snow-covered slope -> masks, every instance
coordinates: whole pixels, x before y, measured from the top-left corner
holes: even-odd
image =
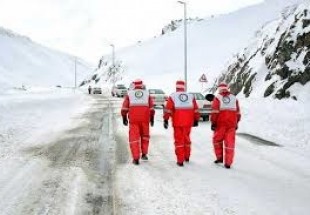
[[[277,51],[286,52],[284,43],[286,38],[293,40],[292,51],[300,54],[284,55],[291,57],[287,64],[287,68],[299,68],[297,75],[307,74],[306,65],[310,62],[303,62],[307,55],[309,47],[305,43],[308,39],[302,37],[298,41],[298,36],[307,35],[308,29],[308,19],[309,13],[305,14],[304,9],[309,9],[309,1],[290,1],[268,0],[261,4],[246,8],[236,12],[209,20],[194,23],[189,26],[189,66],[188,73],[190,90],[201,91],[201,86],[198,82],[199,76],[205,72],[210,83],[204,88],[212,87],[216,79],[218,79],[224,69],[238,62],[234,59],[227,61],[250,44],[252,45],[244,51],[245,59],[253,58],[251,62],[243,61],[249,72],[262,71],[254,77],[258,80],[252,86],[254,94],[248,98],[239,94],[242,115],[242,119],[239,125],[238,133],[244,133],[254,135],[287,146],[310,146],[308,129],[310,125],[309,105],[310,97],[309,93],[310,85],[303,82],[310,76],[306,76],[298,83],[290,86],[291,96],[295,96],[298,100],[278,100],[271,97],[265,98],[263,96],[266,89],[273,81],[279,80],[276,85],[283,88],[284,84],[293,82],[280,80],[280,76],[276,74],[277,68],[285,63]],[[157,38],[117,52],[117,59],[120,63],[121,71],[116,77],[117,81],[127,84],[136,77],[144,80],[148,88],[155,87],[162,88],[168,93],[174,90],[175,80],[183,77],[183,33],[181,28]],[[104,56],[91,81],[100,85],[110,83],[114,76],[111,72],[111,56]],[[270,62],[265,65],[265,57],[270,56]],[[268,73],[269,82],[264,82]],[[243,83],[242,89],[246,88],[247,84]],[[251,81],[251,75],[246,76]],[[257,31],[263,27],[263,31]],[[244,53],[237,55],[242,57]],[[278,62],[274,65],[270,63]],[[282,34],[286,36],[281,38]],[[256,36],[253,40],[256,31]]]
[[[243,119],[240,123],[239,132],[258,136],[285,146],[292,146],[306,149],[310,145],[309,138],[310,116],[309,112],[310,102],[310,49],[310,2],[306,1],[298,5],[286,8],[279,19],[270,22],[257,32],[251,43],[241,52],[229,61],[227,68],[218,78],[217,82],[227,82],[230,86],[231,91],[238,96],[241,102]]]
[[[250,96],[265,97],[271,96],[280,99],[290,97],[297,100],[299,94],[308,88],[304,87],[310,80],[310,2],[306,2],[296,7],[291,7],[282,12],[282,18],[269,23],[257,32],[256,36],[251,44],[231,60],[229,67],[219,79],[228,83],[235,94],[241,93],[248,97]]]
[[[16,34],[9,30],[0,27],[0,89],[5,90],[15,87],[20,87],[23,85],[26,87],[48,87],[55,86],[72,87],[75,83],[75,57],[47,48],[32,41],[29,38]],[[78,83],[85,78],[85,76],[93,71],[89,64],[80,59],[77,59],[77,79]]]
[[[201,21],[192,23],[188,27],[188,72],[189,88],[192,90],[200,90],[201,86],[198,82],[199,77],[205,72],[209,81],[209,87],[214,79],[217,77],[224,68],[224,63],[242,48],[247,45],[255,32],[264,24],[268,21],[278,18],[285,6],[298,2],[300,0],[287,0],[283,1],[277,0],[268,0],[260,4],[248,7],[232,13]],[[122,81],[128,84],[132,79],[139,78],[143,79],[146,83],[148,87],[161,87],[168,91],[173,91],[175,80],[184,77],[183,54],[183,25],[181,27],[172,32],[145,42],[139,43],[135,46],[121,50],[116,53],[116,58],[122,61],[124,66],[124,75]],[[111,56],[105,56],[107,60]]]

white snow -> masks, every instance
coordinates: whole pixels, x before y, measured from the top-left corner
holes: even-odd
[[[193,23],[188,26],[188,73],[189,87],[192,91],[200,89],[199,77],[205,73],[209,82],[205,87],[207,88],[212,86],[214,80],[226,66],[226,62],[235,54],[248,44],[256,31],[266,23],[279,17],[284,7],[301,1],[297,0],[282,1],[276,0],[270,0],[257,5],[244,8],[238,11],[202,21]],[[148,87],[152,88],[156,87],[160,84],[162,88],[168,92],[172,92],[174,83],[178,79],[183,79],[184,75],[183,52],[183,26],[175,31],[145,42],[139,43],[135,46],[123,49],[116,52],[116,58],[122,61],[125,67],[125,73],[122,82],[128,84],[133,80],[137,78],[143,79]]]
[[[138,166],[133,165],[130,160],[125,164],[120,166],[117,170],[117,193],[119,198],[118,202],[121,207],[120,214],[264,214],[268,215],[279,214],[308,214],[309,206],[307,202],[310,196],[309,190],[310,168],[309,156],[302,154],[302,150],[296,151],[293,148],[262,146],[237,136],[235,161],[231,170],[226,170],[220,165],[213,164],[214,157],[212,145],[212,133],[210,129],[210,123],[200,122],[199,127],[192,130],[192,154],[190,163],[181,168],[176,165],[173,141],[173,132],[171,126],[167,131],[163,127],[161,110],[157,109],[156,114],[155,126],[151,130],[149,161],[143,162]],[[117,132],[126,139],[127,127],[120,127]]]
[[[71,89],[66,90],[62,89],[57,89],[48,92],[28,93],[30,92],[21,93],[0,95],[0,112],[2,113],[0,116],[0,140],[1,144],[0,153],[0,158],[10,157],[18,147],[26,147],[34,142],[39,143],[46,140],[47,134],[49,138],[51,138],[56,135],[71,124],[73,116],[84,111],[88,106],[89,102],[79,90],[75,92]]]
[[[246,59],[250,58],[262,44],[264,40],[268,41],[275,37],[266,50],[266,55],[273,53],[282,34],[289,26],[294,16],[295,11],[301,11],[310,2],[304,1],[284,1],[270,0],[263,3],[240,10],[233,13],[202,21],[189,25],[188,52],[189,64],[188,69],[189,91],[201,91],[201,84],[198,80],[202,73],[206,74],[209,82],[204,86],[204,90],[210,88],[224,67],[231,64],[235,58],[228,61],[231,56],[248,46],[244,53]],[[290,95],[296,95],[298,100],[281,101],[263,98],[265,90],[274,80],[264,81],[266,76],[269,71],[265,64],[265,57],[258,53],[250,62],[249,66],[253,68],[252,74],[257,71],[256,82],[252,87],[251,99],[246,99],[240,93],[239,97],[243,114],[240,126],[240,131],[256,135],[285,146],[294,146],[301,145],[309,147],[309,120],[310,114],[306,111],[309,107],[309,96],[305,93],[309,91],[309,86],[296,85]],[[183,79],[183,30],[179,29],[154,39],[117,52],[115,57],[124,64],[122,76],[117,83],[129,84],[133,79],[140,78],[145,82],[147,88],[163,88],[167,95],[174,91],[176,79]],[[288,62],[288,66],[301,69],[305,68],[301,64],[304,54],[300,54],[296,60]],[[100,76],[105,76],[105,72],[110,65],[108,64],[97,71]],[[98,85],[108,87],[109,83],[99,80]],[[298,7],[297,2],[303,2]],[[283,85],[283,81],[276,84]]]
[[[310,95],[306,92],[310,92],[310,84],[308,83],[305,87],[299,86],[294,87],[297,91],[303,90],[306,97],[301,98],[297,101],[291,100],[285,100],[277,101],[271,98],[263,99],[258,98],[240,99],[240,103],[242,108],[242,120],[240,123],[239,131],[242,132],[258,136],[267,140],[273,141],[283,146],[292,147],[297,147],[310,149],[310,134],[309,130],[310,126],[310,115],[308,110]]]
[[[235,161],[231,170],[226,170],[220,165],[213,164],[212,134],[209,122],[200,122],[199,127],[192,130],[192,154],[190,163],[181,168],[175,164],[172,127],[165,131],[162,125],[162,109],[156,109],[156,118],[155,125],[151,130],[150,160],[138,166],[132,165],[130,157],[125,164],[118,165],[116,170],[115,193],[117,200],[114,206],[122,214],[278,214],[308,214],[310,209],[308,202],[310,198],[310,135],[309,130],[310,126],[309,101],[310,83],[304,86],[294,85],[291,90],[292,95],[298,94],[298,100],[283,100],[263,99],[259,90],[249,99],[240,96],[242,118],[238,130]],[[60,185],[60,189],[54,189],[53,185],[44,189],[59,192],[36,197],[50,199],[45,201],[63,208],[56,210],[66,214],[81,213],[81,208],[76,208],[76,202],[81,202],[82,185],[87,179],[82,170],[78,168],[55,169],[55,174],[46,174],[46,161],[22,156],[23,149],[46,144],[60,135],[63,130],[74,127],[76,118],[88,111],[93,101],[89,96],[84,95],[86,88],[74,91],[68,88],[55,88],[49,87],[59,84],[66,86],[72,85],[72,57],[60,57],[57,53],[54,60],[49,61],[50,52],[37,47],[24,38],[9,34],[5,31],[5,35],[0,33],[1,56],[0,61],[0,88],[7,90],[0,94],[0,174],[0,213],[9,214],[17,208],[18,199],[26,199],[28,193],[35,192],[31,187],[40,187],[46,181]],[[255,30],[268,21],[277,17],[283,6],[296,1],[269,0],[264,3],[189,26],[189,78],[191,91],[200,91],[200,85],[197,81],[202,73],[206,73],[209,80],[208,88],[224,66],[223,62],[249,42]],[[182,28],[176,31],[161,37],[118,52],[116,57],[124,63],[124,76],[121,82],[127,83],[136,78],[142,78],[148,87],[163,88],[167,94],[171,93],[175,85],[175,80],[183,77]],[[106,119],[108,138],[116,134],[124,140],[128,138],[128,128],[121,125],[121,115],[117,114],[119,123],[110,127],[108,123],[113,119]],[[276,143],[282,147],[259,145],[244,138],[241,133],[251,134]],[[49,205],[28,209],[37,214],[55,214]],[[263,58],[257,58],[251,64],[266,73],[268,68],[260,66]],[[108,85],[103,78],[97,85],[104,87],[104,94],[109,94]],[[274,32],[276,21],[261,34]],[[42,71],[47,71],[44,77],[37,78]],[[52,67],[50,62],[57,62],[57,66]],[[264,87],[260,81],[255,87]],[[66,198],[65,205],[61,205],[63,198]],[[3,54],[2,50],[6,50],[7,55]],[[112,105],[120,105],[119,101]],[[51,200],[54,196],[61,197]],[[24,83],[25,89],[21,88]]]
[[[0,88],[1,92],[14,88],[19,88],[23,86],[30,87],[53,87],[57,86],[68,87],[74,87],[75,83],[75,57],[45,47],[32,41],[26,37],[18,35],[6,29],[0,27]],[[93,71],[92,66],[81,59],[77,58],[76,68],[77,74],[77,84],[79,84],[89,73]]]
[[[258,136],[267,140],[273,141],[284,146],[292,148],[300,148],[302,154],[309,154],[310,141],[309,124],[310,115],[308,110],[310,106],[309,83],[304,86],[297,83],[292,86],[289,90],[292,97],[295,96],[297,101],[291,98],[280,100],[270,97],[264,99],[264,94],[267,88],[276,81],[275,88],[282,87],[288,80],[282,80],[278,75],[274,75],[269,81],[265,81],[267,74],[271,72],[267,67],[265,63],[265,57],[274,54],[281,37],[291,26],[294,22],[296,16],[302,14],[305,9],[309,8],[309,1],[306,1],[301,4],[293,7],[288,7],[281,18],[268,23],[256,34],[249,46],[241,52],[238,56],[229,61],[229,65],[238,62],[238,58],[242,58],[245,62],[249,60],[248,65],[252,74],[256,73],[255,81],[252,85],[252,90],[249,98],[245,98],[243,93],[238,94],[242,110],[242,120],[238,131]],[[296,74],[304,72],[306,68],[303,62],[307,49],[306,47],[298,54],[292,54],[292,59],[285,64],[290,68],[294,70]],[[301,35],[307,31],[299,26],[302,22],[301,20],[290,35],[290,39],[296,39],[297,35]],[[261,48],[264,48],[264,52],[262,52]]]
[[[296,55],[291,57],[293,58],[290,61],[286,62],[286,64],[289,68],[291,70],[295,70],[298,74],[298,72],[302,72],[305,71],[306,67],[303,63],[303,61],[307,53],[306,50],[303,50],[296,59]]]
[[[260,71],[257,77],[258,82],[254,84],[255,92],[249,99],[239,95],[242,117],[238,130],[235,161],[233,167],[230,171],[213,164],[214,156],[212,145],[212,133],[210,129],[210,123],[202,123],[192,131],[192,161],[183,168],[179,168],[175,163],[172,129],[164,130],[162,124],[161,110],[156,110],[155,127],[151,129],[150,161],[141,163],[138,167],[131,164],[131,158],[125,164],[119,167],[117,173],[117,191],[121,214],[288,214],[308,214],[310,209],[307,201],[310,197],[309,191],[310,169],[310,135],[309,131],[310,125],[309,103],[310,99],[310,83],[304,86],[297,84],[290,89],[291,95],[298,95],[297,101],[292,99],[281,101],[269,98],[264,99],[262,95],[268,83],[263,81],[268,71],[262,57],[253,59],[251,66]],[[119,58],[123,60],[128,72],[123,82],[129,81],[137,77],[142,78],[149,88],[157,87],[165,89],[168,94],[173,91],[175,80],[183,77],[182,50],[182,33],[180,29],[178,32],[141,44],[118,53]],[[212,36],[211,25],[205,28],[205,33],[199,33],[190,27],[190,32],[194,32],[195,40],[189,39],[190,48],[189,53],[190,64],[189,69],[190,90],[200,90],[200,85],[197,81],[204,68],[209,65],[213,74],[206,72],[209,81],[217,77],[230,51],[240,48],[249,42],[254,30],[247,36],[239,37],[238,33],[243,32],[244,26],[240,23],[231,26],[240,26],[237,33],[225,26],[225,40],[220,35]],[[265,145],[260,145],[243,137],[244,133],[256,136],[280,145],[280,147],[273,147]],[[260,18],[266,16],[270,22],[271,18],[266,15],[268,8],[254,12],[253,7],[244,19],[249,19],[253,16]],[[273,35],[280,21],[276,20],[267,25],[263,32],[257,32],[265,35]],[[275,7],[279,9],[284,1],[267,1],[266,5],[269,9]],[[117,131],[125,140],[128,136],[126,127],[119,127]],[[255,47],[263,42],[255,41],[251,44]],[[218,53],[216,48],[221,49],[224,53]],[[212,38],[208,43],[204,37]],[[226,39],[228,34],[235,37]],[[230,17],[238,16],[238,11]],[[258,25],[254,25],[256,30],[260,29]],[[198,27],[205,24],[199,22]],[[274,50],[275,44],[270,49]],[[283,25],[282,30],[287,26]]]
[[[93,101],[78,90],[74,91],[71,89],[45,89],[44,91],[36,89],[35,91],[14,92],[14,93],[0,95],[0,181],[0,202],[1,214],[23,214],[17,212],[21,206],[19,203],[20,199],[29,199],[29,201],[36,201],[31,198],[39,198],[44,199],[48,202],[54,202],[55,206],[48,205],[40,206],[36,206],[39,208],[29,208],[33,213],[44,214],[56,214],[48,209],[63,210],[56,207],[61,206],[62,198],[49,200],[49,198],[54,198],[56,194],[51,194],[40,197],[38,193],[33,193],[37,187],[46,186],[47,191],[53,188],[48,188],[47,181],[58,183],[63,187],[56,192],[63,192],[59,195],[67,199],[63,214],[75,214],[76,204],[74,204],[80,196],[81,184],[85,181],[83,172],[79,169],[69,168],[66,169],[54,170],[50,176],[47,170],[48,161],[42,160],[38,158],[29,158],[24,150],[32,147],[43,146],[61,135],[66,129],[74,127],[74,124],[78,117],[87,110]],[[59,181],[61,177],[63,181]]]

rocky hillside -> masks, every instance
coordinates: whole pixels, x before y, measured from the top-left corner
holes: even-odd
[[[167,34],[167,33],[175,31],[177,29],[184,24],[184,23],[183,19],[180,19],[176,20],[172,20],[168,25],[164,26],[164,27],[161,32],[161,35]],[[188,24],[196,22],[202,21],[203,19],[196,17],[198,18],[188,18],[187,21]]]
[[[89,85],[92,86],[97,86],[95,85],[101,86],[108,85],[112,85],[117,82],[122,80],[124,70],[124,66],[121,60],[116,59],[113,66],[112,59],[108,57],[103,56],[99,61],[99,63],[93,74],[85,78],[80,85],[81,86]]]
[[[274,21],[267,23],[261,30],[257,32],[251,44],[240,53],[235,56],[229,63],[226,71],[218,78],[218,82],[224,81],[229,83],[231,90],[236,94],[244,94],[245,97],[249,97],[254,94],[260,96],[278,98],[276,99],[290,98],[298,100],[298,91],[291,89],[297,86],[305,86],[310,80],[310,1],[294,6],[288,7],[282,13],[280,18]]]

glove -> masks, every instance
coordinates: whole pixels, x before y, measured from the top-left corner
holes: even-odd
[[[195,120],[193,126],[194,127],[198,127],[198,122],[199,121]]]
[[[163,125],[165,129],[168,129],[168,124],[169,126],[168,121],[169,120],[164,120],[164,124]]]
[[[127,117],[124,116],[123,119],[123,125],[126,126],[128,125],[128,122]]]
[[[211,125],[211,130],[214,131],[215,131],[216,127],[216,125],[214,124]]]
[[[154,117],[152,116],[150,120],[150,124],[152,128],[154,125]]]

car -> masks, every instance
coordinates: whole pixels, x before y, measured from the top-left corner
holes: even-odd
[[[157,106],[164,107],[165,103],[166,100],[167,102],[168,97],[162,89],[150,89],[148,90],[150,95],[153,100],[155,108]]]
[[[211,102],[205,99],[205,97],[199,92],[189,92],[195,97],[199,110],[200,116],[203,120],[204,121],[209,121],[209,117],[211,113]]]
[[[99,87],[95,87],[93,88],[92,89],[92,93],[95,94],[102,94],[102,89]]]
[[[112,87],[111,94],[113,96],[120,97],[124,97],[126,94],[127,96],[128,90],[125,86],[124,84],[119,84],[117,85]]]

